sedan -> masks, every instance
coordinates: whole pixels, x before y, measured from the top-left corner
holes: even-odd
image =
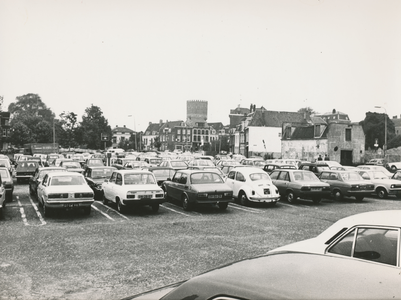
[[[364,197],[370,196],[374,191],[374,185],[373,183],[363,179],[357,172],[353,171],[347,171],[331,170],[329,171],[323,171],[319,177],[321,181],[329,184],[332,196],[337,200],[342,200],[346,197],[354,197],[358,202],[362,201]]]
[[[75,172],[51,172],[46,174],[37,189],[39,205],[43,207],[44,215],[49,216],[54,210],[63,210],[78,209],[82,208],[85,214],[89,215],[91,211],[91,206],[94,201],[94,194],[92,190],[86,182],[84,177],[82,174]]]
[[[108,166],[95,166],[87,167],[84,172],[85,179],[88,184],[91,188],[94,193],[94,199],[97,200],[101,200],[103,199],[103,195],[102,184],[103,183],[105,179],[109,179],[112,173],[116,168]]]
[[[225,210],[227,207],[229,202],[233,202],[233,193],[231,187],[226,184],[220,175],[213,171],[203,170],[178,170],[174,175],[172,179],[167,179],[163,184],[163,188],[166,194],[166,199],[176,200],[181,202],[184,210],[188,211],[193,209],[197,204],[217,204],[221,210]]]
[[[23,181],[28,181],[33,175],[36,169],[39,165],[37,161],[33,161],[27,160],[25,161],[19,161],[16,168],[16,174],[17,182],[19,183]]]
[[[369,299],[401,299],[401,291],[399,284],[401,270],[400,265],[400,253],[401,211],[376,211],[359,214],[347,217],[336,222],[317,237],[275,249],[264,255],[246,259],[217,268],[184,281],[134,296],[125,298],[141,300],[148,299],[195,299],[199,300],[214,299]]]
[[[390,195],[394,195],[401,200],[401,182],[393,179],[389,179],[387,175],[381,171],[365,170],[359,170],[358,172],[362,177],[362,178],[366,180],[370,180],[374,185],[374,190],[377,196],[381,199],[386,199]]]
[[[251,202],[262,203],[270,203],[273,205],[277,203],[280,199],[280,195],[278,189],[273,183],[269,175],[261,169],[257,167],[249,167],[245,166],[232,169],[229,173],[226,179],[226,183],[233,189],[233,197],[241,204],[245,206],[249,205]]]
[[[153,173],[146,170],[135,169],[133,170],[114,170],[109,180],[107,180],[102,184],[103,196],[103,201],[106,206],[110,202],[116,203],[119,212],[124,213],[129,208],[147,205],[151,206],[152,210],[156,213],[159,209],[159,204],[164,203],[164,191],[157,185],[157,181]]]
[[[282,197],[286,199],[290,203],[294,203],[298,198],[307,199],[311,199],[315,204],[320,203],[322,198],[330,196],[330,186],[328,183],[322,182],[319,179],[313,172],[304,170],[291,170],[280,169],[273,171],[270,175],[272,181],[277,187]]]

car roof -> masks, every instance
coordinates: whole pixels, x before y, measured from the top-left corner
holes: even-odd
[[[238,171],[240,170],[241,172],[246,174],[258,172],[259,173],[264,173],[268,174],[261,168],[255,167],[250,167],[246,166],[244,167],[236,166],[230,171]],[[236,169],[238,168],[239,170]]]
[[[104,168],[109,169],[116,170],[118,169],[112,166],[89,166],[86,168],[94,170],[97,169],[106,169]]]
[[[151,172],[147,170],[137,169],[131,169],[127,170],[125,169],[123,170],[116,170],[113,172],[117,172],[122,174],[137,173],[142,173],[147,174],[151,173],[152,174]]]
[[[49,171],[48,176],[54,177],[55,176],[69,176],[73,175],[80,176],[84,176],[80,173],[76,172],[63,171],[59,171],[57,172],[50,172]]]

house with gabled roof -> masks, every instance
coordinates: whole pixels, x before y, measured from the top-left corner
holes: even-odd
[[[364,163],[365,147],[365,135],[362,126],[358,123],[353,123],[348,119],[346,122],[344,118],[340,121],[336,118],[324,119],[321,115],[315,116],[310,117],[310,122],[301,124],[294,122],[283,123],[281,146],[283,158],[291,158],[309,161],[316,161],[319,157],[323,158],[325,157],[329,160],[336,161],[343,165],[354,165]]]
[[[143,150],[147,151],[152,150],[154,150],[154,144],[156,140],[159,136],[160,129],[163,125],[164,123],[160,119],[159,123],[155,123],[149,122],[149,124],[141,138],[141,142],[143,146]]]
[[[127,125],[120,126],[116,125],[116,127],[112,129],[112,146],[113,148],[117,147],[120,143],[130,139],[131,135],[135,133],[136,132],[127,127],[125,126]]]

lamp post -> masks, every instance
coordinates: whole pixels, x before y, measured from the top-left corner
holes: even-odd
[[[385,113],[384,117],[385,121],[385,141],[383,146],[383,150],[384,156],[385,158],[387,146],[387,112],[384,106],[375,106],[375,108],[380,108],[384,109]]]

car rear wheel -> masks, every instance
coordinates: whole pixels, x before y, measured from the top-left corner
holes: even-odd
[[[295,203],[296,201],[296,197],[292,191],[288,191],[290,192],[287,192],[287,196],[285,197],[287,197],[287,201],[290,203]]]
[[[228,206],[228,202],[224,202],[222,203],[218,203],[218,206],[220,210],[226,210]]]
[[[244,206],[248,206],[249,204],[249,200],[246,195],[245,192],[241,192],[239,199],[240,199],[240,204]]]
[[[121,213],[125,213],[125,206],[123,205],[119,199],[117,201],[117,210]]]
[[[185,195],[183,196],[182,205],[184,210],[186,211],[190,211],[192,208],[192,206],[190,202],[189,201],[188,197]]]
[[[159,204],[152,204],[151,207],[153,212],[158,212],[159,208]]]
[[[387,191],[383,188],[378,188],[376,191],[377,196],[381,199],[387,199],[388,195]]]
[[[335,200],[338,201],[342,201],[344,197],[343,196],[340,190],[335,190],[334,192],[333,190],[333,195]]]

